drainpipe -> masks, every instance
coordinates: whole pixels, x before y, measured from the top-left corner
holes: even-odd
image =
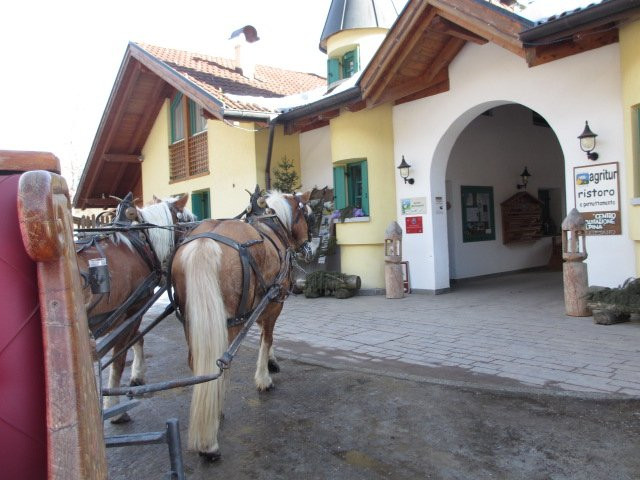
[[[274,133],[276,123],[275,119],[269,122],[269,137],[267,154],[265,172],[265,186],[266,190],[271,190],[271,177],[270,173],[272,153]]]

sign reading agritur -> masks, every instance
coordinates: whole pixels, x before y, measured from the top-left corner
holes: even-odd
[[[618,162],[602,164],[574,168],[574,181],[576,208],[586,219],[586,235],[621,235],[619,187]]]

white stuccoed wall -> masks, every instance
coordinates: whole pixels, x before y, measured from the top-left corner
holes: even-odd
[[[311,190],[314,186],[321,188],[328,186],[333,189],[333,179],[331,149],[331,140],[329,126],[324,127],[300,134],[300,150],[302,191]]]
[[[577,137],[581,132],[586,119],[598,137],[599,163],[619,161],[622,177],[624,173],[624,163],[621,88],[618,43],[529,69],[523,59],[491,43],[481,46],[468,44],[449,67],[450,88],[448,92],[397,106],[393,112],[395,164],[404,155],[412,166],[411,174],[416,180],[414,185],[405,184],[396,176],[398,222],[404,227],[399,199],[426,196],[428,211],[423,220],[425,226],[423,234],[403,235],[404,256],[411,264],[412,288],[431,290],[446,289],[449,285],[449,268],[447,234],[447,216],[434,213],[434,197],[445,196],[445,176],[450,153],[460,133],[478,115],[489,108],[509,103],[519,103],[541,114],[549,123],[557,136],[565,161],[566,211],[574,207],[573,167],[593,164],[579,148]],[[589,236],[587,240],[589,283],[593,285],[617,286],[627,278],[635,275],[633,245],[628,235],[627,205],[621,201],[622,235],[610,237]],[[625,199],[625,179],[620,178],[621,199]],[[499,198],[493,197],[496,216],[500,215]]]

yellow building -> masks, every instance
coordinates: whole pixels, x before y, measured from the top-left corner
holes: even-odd
[[[635,252],[636,272],[640,271],[640,20],[636,19],[623,24],[620,28],[620,37],[621,64],[624,122],[625,157],[627,188],[632,206],[630,213],[631,236],[635,245]]]
[[[200,218],[236,216],[246,206],[248,196],[245,190],[252,190],[258,184],[263,188],[272,186],[274,173],[286,157],[300,175],[298,135],[284,135],[284,129],[273,121],[280,109],[287,107],[292,95],[326,86],[325,79],[317,75],[290,71],[250,63],[246,54],[256,36],[255,28],[248,26],[240,31],[235,59],[226,59],[143,44],[129,44],[85,167],[74,201],[76,208],[97,208],[113,206],[130,191],[146,204],[156,197],[185,193],[190,193],[190,207]]]

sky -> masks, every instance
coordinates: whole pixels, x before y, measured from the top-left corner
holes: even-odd
[[[19,0],[4,2],[0,19],[0,88],[3,94],[0,122],[0,149],[46,151],[60,157],[64,175],[70,184],[78,180],[87,157],[128,43],[132,41],[223,57],[233,58],[232,44],[228,39],[231,32],[246,25],[254,25],[261,40],[256,44],[258,63],[326,76],[326,57],[317,47],[332,0],[112,0],[98,2],[94,0]],[[589,4],[595,0],[536,0],[518,14],[535,19]],[[393,0],[399,10],[404,7],[406,0]],[[525,5],[531,0],[519,0]]]

